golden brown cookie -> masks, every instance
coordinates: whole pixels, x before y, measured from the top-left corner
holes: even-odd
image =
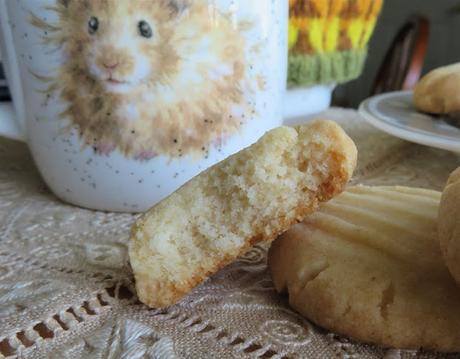
[[[449,65],[450,66],[441,67],[430,72],[421,79],[414,89],[414,103],[416,108],[421,111],[433,114],[448,114],[460,112],[460,63]]]
[[[460,291],[444,263],[437,238],[437,215],[441,193],[434,191],[401,187],[351,187],[329,202],[322,205],[319,211],[311,215],[274,241],[269,252],[269,266],[276,289],[288,293],[290,306],[320,326],[337,333],[363,341],[393,347],[412,349],[423,348],[446,352],[460,351]]]
[[[281,127],[269,132],[253,145],[232,156],[197,176],[145,214],[133,227],[129,249],[130,261],[135,275],[137,292],[141,301],[152,307],[161,307],[173,304],[216,271],[234,260],[259,241],[270,241],[317,208],[319,202],[327,200],[343,190],[355,167],[357,153],[354,143],[336,123],[328,121],[319,121],[293,128]]]
[[[442,252],[444,256],[447,265],[459,285],[460,285],[460,168],[452,173],[442,195],[439,213],[438,224],[439,238]]]

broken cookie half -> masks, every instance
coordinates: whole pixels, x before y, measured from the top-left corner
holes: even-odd
[[[137,292],[140,300],[151,307],[162,307],[172,305],[211,275],[243,254],[253,245],[261,241],[271,241],[295,223],[317,209],[319,202],[326,201],[342,191],[351,177],[357,161],[357,151],[353,142],[336,123],[328,121],[316,121],[306,125],[295,127],[280,127],[265,134],[258,142],[221,162],[198,175],[146,213],[133,226],[129,249],[130,262],[135,275]]]

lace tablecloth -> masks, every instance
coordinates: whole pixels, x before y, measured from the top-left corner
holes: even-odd
[[[138,302],[133,287],[133,278],[128,265],[127,246],[129,228],[136,215],[97,212],[78,208],[62,203],[51,194],[40,179],[25,145],[7,140],[0,141],[0,356],[16,356],[20,358],[130,358],[375,358],[438,358],[459,357],[420,352],[392,350],[363,345],[324,331],[308,322],[289,308],[286,298],[278,295],[275,291],[266,268],[266,248],[258,245],[233,264],[219,272],[175,306],[162,310],[149,309]],[[388,136],[366,125],[354,111],[333,109],[323,116],[338,120],[355,140],[360,151],[359,165],[353,183],[409,185],[441,189],[449,173],[460,164],[460,157],[451,153],[409,143]]]

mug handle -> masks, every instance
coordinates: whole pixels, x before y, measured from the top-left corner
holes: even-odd
[[[0,103],[0,135],[9,138],[24,141],[26,140],[25,127],[21,120],[25,118],[23,112],[24,106],[21,86],[18,66],[13,45],[13,38],[8,20],[7,1],[0,1],[0,57],[11,95],[15,102],[4,102]]]

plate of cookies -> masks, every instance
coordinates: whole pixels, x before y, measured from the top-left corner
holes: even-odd
[[[460,78],[460,63],[436,69],[424,76],[413,91],[402,91],[386,93],[369,98],[360,105],[359,112],[368,122],[377,128],[394,136],[413,142],[460,153],[460,94]]]

